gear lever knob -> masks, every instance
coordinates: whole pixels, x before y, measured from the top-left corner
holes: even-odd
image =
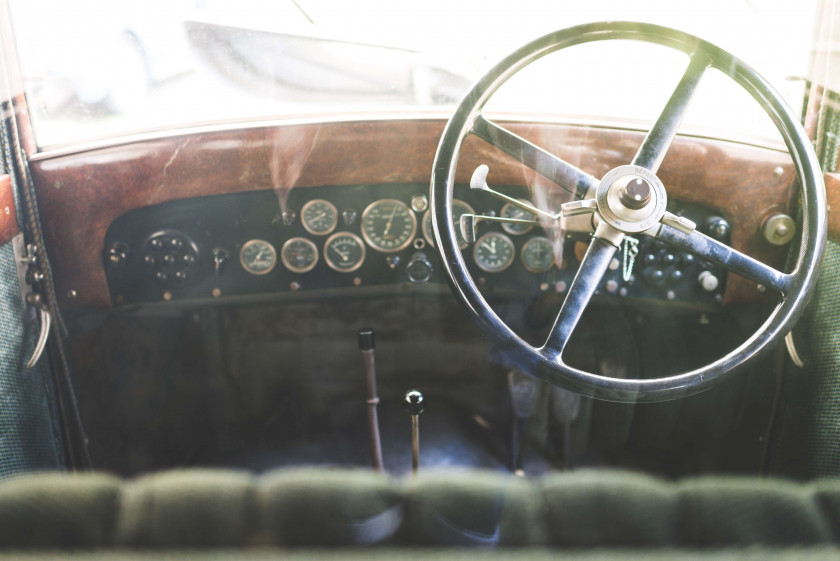
[[[414,389],[407,392],[403,401],[403,407],[411,415],[412,447],[412,473],[417,474],[419,463],[419,416],[424,411],[425,405],[425,400],[423,394],[419,391]]]
[[[423,413],[425,406],[425,401],[423,395],[419,390],[413,389],[406,393],[403,403],[404,408],[411,416],[417,416]]]

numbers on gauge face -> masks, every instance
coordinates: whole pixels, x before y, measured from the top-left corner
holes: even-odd
[[[522,264],[528,271],[535,273],[541,273],[550,269],[555,264],[555,259],[553,247],[550,241],[546,238],[541,236],[529,239],[523,246],[521,250],[520,256]]]
[[[302,208],[301,213],[301,218],[302,224],[307,231],[314,235],[325,235],[331,233],[337,225],[338,221],[338,213],[336,208],[331,202],[321,199],[315,199],[307,202]]]
[[[501,210],[501,217],[508,218],[526,220],[536,220],[536,216],[532,213],[518,207],[510,203],[506,203]],[[529,224],[503,223],[502,226],[505,231],[513,235],[520,235],[529,231],[533,226]],[[519,200],[528,203],[524,199]]]
[[[513,243],[509,237],[501,233],[495,232],[490,232],[478,239],[475,244],[473,251],[473,257],[475,262],[478,267],[487,272],[493,273],[500,272],[508,268],[514,260],[515,248]]]
[[[273,245],[267,241],[256,239],[251,239],[242,246],[240,253],[240,262],[243,268],[249,273],[255,275],[263,275],[267,274],[273,270],[276,264],[277,258],[277,254]]]
[[[410,244],[416,232],[417,220],[414,214],[407,205],[398,200],[392,199],[382,199],[369,205],[362,214],[362,234],[366,242],[375,249],[382,252],[394,252],[402,250]]]
[[[453,217],[453,223],[460,249],[464,249],[470,244],[462,237],[460,226],[460,217],[464,214],[475,214],[474,210],[469,204],[457,199],[453,199],[452,203]],[[424,215],[422,224],[423,234],[425,239],[430,245],[434,247],[434,240],[431,211],[429,210]]]
[[[296,273],[305,273],[313,269],[318,261],[318,250],[316,246],[312,241],[299,237],[288,239],[281,248],[281,259],[285,267],[289,270]]]
[[[364,244],[360,238],[353,233],[345,232],[338,232],[329,237],[325,242],[324,251],[324,257],[328,266],[334,270],[340,272],[351,272],[357,270],[364,262],[366,250]]]

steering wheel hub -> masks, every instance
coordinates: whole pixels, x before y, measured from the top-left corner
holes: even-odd
[[[667,198],[664,186],[655,174],[640,166],[632,165],[624,165],[615,168],[606,174],[600,182],[595,195],[599,214],[601,219],[617,230],[629,234],[637,233],[650,229],[660,221],[666,210]]]

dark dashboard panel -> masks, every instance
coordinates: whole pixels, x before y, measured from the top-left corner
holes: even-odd
[[[107,308],[114,304],[101,258],[107,230],[121,215],[159,204],[202,197],[264,190],[279,186],[294,191],[333,185],[422,184],[426,189],[436,146],[445,123],[441,120],[375,119],[346,122],[254,126],[141,140],[62,154],[36,154],[32,159],[32,171],[38,190],[39,205],[61,305],[71,308]],[[761,234],[762,220],[775,213],[789,213],[795,188],[791,158],[783,152],[727,141],[677,136],[658,174],[672,199],[701,205],[722,215],[731,223],[731,246],[774,267],[781,268],[788,248],[770,245]],[[632,159],[644,135],[638,131],[559,124],[507,123],[511,130],[597,176]],[[489,164],[492,185],[533,185],[534,174],[509,157],[472,136],[464,144],[456,179],[467,183],[476,165]],[[732,275],[727,281],[723,304],[767,301],[769,293],[761,293],[753,282]]]
[[[400,284],[445,283],[435,250],[423,232],[427,186],[420,184],[382,184],[293,189],[281,200],[273,190],[195,198],[142,208],[119,217],[108,230],[102,257],[114,306],[173,301],[213,300],[226,301],[229,297],[256,296],[293,292],[304,296],[317,296],[317,291]],[[562,259],[547,267],[526,266],[523,249],[561,234],[536,227],[518,229],[486,222],[479,225],[477,243],[464,248],[465,259],[480,288],[490,294],[519,296],[547,292],[565,293],[572,281],[588,238],[585,234],[563,235]],[[725,272],[677,252],[643,236],[634,250],[631,244],[622,247],[601,284],[600,293],[624,299],[674,301],[712,309],[720,304],[725,287]],[[378,241],[365,228],[364,211],[379,201],[387,202],[392,226],[395,200],[403,203],[408,215],[396,249],[372,247]],[[349,235],[365,246],[363,261],[345,270],[329,267],[327,257],[341,261],[331,241]],[[454,195],[480,213],[502,215],[505,211],[501,202],[459,185]],[[314,248],[315,261],[307,272],[295,272],[300,268],[283,260],[283,249],[289,240],[306,240],[300,247]],[[304,210],[315,200],[324,209],[335,208],[335,222],[320,230],[303,223]],[[715,221],[714,213],[697,205],[672,203],[671,210],[704,225]],[[491,259],[503,247],[481,241],[484,237],[512,244],[508,260],[482,262],[481,250]],[[509,196],[530,199],[526,188],[512,186],[500,188]],[[254,268],[254,253],[242,250],[259,244],[259,266]],[[499,263],[506,268],[493,272],[492,266]],[[728,243],[728,228],[722,239]]]

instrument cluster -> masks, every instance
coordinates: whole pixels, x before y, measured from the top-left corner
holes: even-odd
[[[256,191],[175,201],[133,211],[116,219],[107,232],[103,258],[114,305],[263,295],[384,285],[446,283],[436,254],[426,186],[390,184],[300,188],[281,194],[270,191]],[[567,235],[542,228],[533,214],[517,206],[485,197],[465,186],[457,186],[453,203],[455,227],[467,265],[481,290],[489,294],[517,294],[564,293],[571,284],[589,237],[583,234]],[[712,267],[674,267],[651,240],[621,250],[604,279],[600,293],[620,297],[716,303],[721,299],[725,277]],[[481,221],[472,246],[461,236],[460,217],[465,214],[503,217],[514,222]],[[505,193],[516,199],[529,200],[526,188],[508,187]],[[705,274],[705,285],[688,277]]]

